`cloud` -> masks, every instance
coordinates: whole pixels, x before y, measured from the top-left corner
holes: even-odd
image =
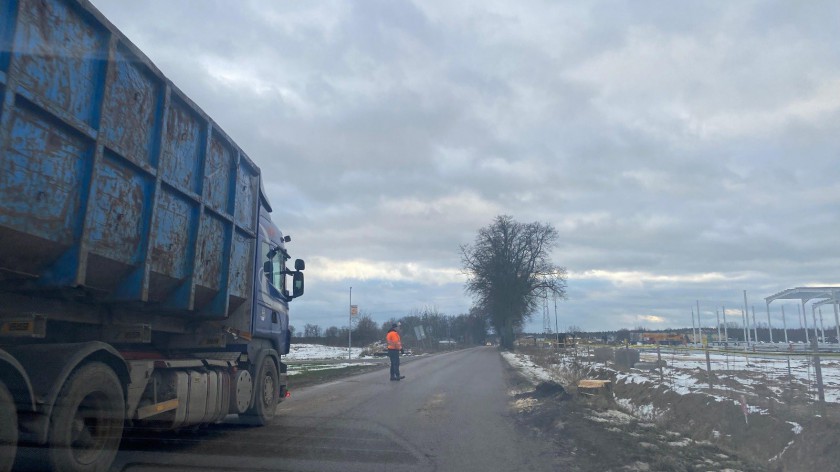
[[[320,257],[315,257],[310,259],[308,266],[314,272],[313,276],[318,279],[333,282],[337,281],[372,280],[395,282],[412,282],[428,286],[448,284],[461,284],[466,280],[460,270],[448,268],[444,269],[431,268],[415,263],[397,263],[366,260],[362,259],[336,260]]]
[[[340,323],[347,287],[357,287],[371,311],[396,316],[400,310],[437,304],[454,313],[469,310],[470,300],[463,294],[459,249],[498,214],[555,225],[561,237],[553,259],[569,269],[569,300],[562,302],[558,316],[586,329],[632,327],[642,312],[664,325],[688,326],[690,308],[699,298],[704,317],[714,305],[737,306],[745,289],[755,298],[812,282],[837,283],[836,233],[838,228],[837,131],[840,127],[840,52],[835,39],[840,6],[833,2],[593,2],[581,3],[532,1],[316,2],[191,2],[93,0],[98,7],[239,144],[261,168],[276,223],[294,238],[289,251],[308,260],[307,295],[294,303],[299,317]],[[530,327],[541,330],[539,315]]]
[[[649,283],[672,284],[683,286],[690,284],[705,284],[711,282],[719,282],[723,281],[732,282],[747,279],[747,274],[733,275],[728,275],[720,273],[680,274],[657,274],[642,272],[612,271],[597,270],[591,270],[580,273],[569,272],[569,280],[601,280],[610,282],[618,286],[642,286]]]

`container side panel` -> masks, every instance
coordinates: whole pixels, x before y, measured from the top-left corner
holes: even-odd
[[[174,94],[167,112],[167,127],[163,143],[162,174],[168,181],[182,189],[198,194],[200,193],[200,162],[204,137],[203,123],[182,101],[175,99]]]
[[[10,138],[0,153],[0,241],[0,267],[21,273],[36,275],[57,259],[64,250],[77,243],[76,239],[81,227],[83,197],[87,183],[85,176],[92,156],[93,143],[52,121],[50,116],[18,99],[12,112]]]
[[[94,288],[75,292],[87,302],[105,301],[133,315],[153,311],[157,314],[208,319],[223,317],[234,311],[249,324],[254,287],[260,193],[260,170],[221,129],[159,72],[151,62],[85,0],[0,0],[0,237],[0,280],[3,290],[42,290],[46,297],[64,296],[67,288]]]
[[[257,200],[259,197],[259,174],[257,169],[253,168],[248,165],[243,158],[240,162],[237,178],[235,201],[235,218],[236,224],[252,232],[256,232],[257,206]]]
[[[229,295],[228,290],[228,275],[230,268],[231,241],[233,228],[232,224],[217,217],[212,212],[206,212],[202,221],[199,235],[198,256],[196,263],[194,307],[205,317],[218,318],[225,318],[228,312]]]
[[[94,182],[93,204],[88,244],[91,251],[106,258],[128,265],[135,265],[139,262],[141,246],[146,228],[144,222],[148,204],[151,200],[152,185],[149,178],[112,155],[107,155],[97,170]]]
[[[198,252],[199,258],[196,264],[196,284],[217,292],[220,288],[220,283],[222,272],[222,256],[225,252],[224,247],[225,236],[226,230],[224,222],[210,213],[205,213],[199,232],[198,247]]]
[[[156,144],[158,140],[156,132],[163,87],[154,75],[128,51],[120,45],[116,53],[116,61],[112,66],[114,70],[114,77],[109,87],[107,104],[105,104],[102,129],[108,146],[135,163],[148,165],[155,167]]]
[[[71,116],[93,127],[98,127],[98,110],[105,70],[103,66],[107,58],[108,39],[107,31],[102,29],[87,15],[59,0],[22,1],[16,34],[15,55],[20,74],[18,78],[22,89],[66,112]]]
[[[229,284],[231,297],[237,297],[243,299],[250,298],[252,291],[252,276],[255,245],[255,239],[236,230],[233,241],[231,264],[231,271]],[[230,307],[233,308],[233,302]]]
[[[152,235],[150,269],[149,298],[154,301],[163,301],[172,290],[189,276],[192,269],[193,247],[194,236],[198,223],[198,210],[194,203],[180,194],[164,186],[159,190],[155,217],[152,226]]]
[[[234,157],[235,155],[230,146],[220,135],[214,133],[211,139],[205,172],[204,191],[204,199],[210,207],[219,212],[230,215],[231,213],[228,203],[230,199],[231,178],[234,172],[235,164]]]
[[[85,169],[92,155],[92,143],[64,128],[39,115],[38,110],[17,106],[13,112],[10,139],[0,161],[2,168],[0,175],[0,225],[70,246],[80,223],[80,211]]]
[[[14,26],[16,22],[17,10],[17,1],[11,0],[0,0],[0,70],[4,71],[8,70],[11,55],[14,33]]]

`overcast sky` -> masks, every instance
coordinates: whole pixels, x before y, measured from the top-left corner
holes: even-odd
[[[92,0],[95,5],[238,143],[261,168],[276,224],[293,238],[289,251],[307,261],[307,294],[292,303],[292,325],[346,326],[350,286],[354,303],[379,322],[429,307],[451,315],[467,312],[472,301],[464,294],[459,245],[473,242],[477,230],[500,214],[555,225],[561,237],[552,257],[569,270],[568,299],[557,304],[560,330],[572,324],[588,329],[691,326],[691,309],[699,299],[704,325],[714,325],[715,309],[725,305],[732,321],[746,290],[760,320],[766,320],[763,298],[787,288],[806,285],[840,285],[838,238],[840,231],[840,70],[839,3],[835,1],[574,2],[536,1],[268,1]],[[544,314],[536,313],[528,328],[541,332]],[[780,305],[774,305],[774,324],[781,325]],[[554,328],[554,303],[548,308]]]

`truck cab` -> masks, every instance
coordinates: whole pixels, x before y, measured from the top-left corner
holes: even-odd
[[[303,260],[299,259],[295,261],[294,271],[288,270],[287,263],[290,257],[284,245],[292,239],[288,236],[284,236],[277,226],[273,223],[267,210],[262,209],[260,215],[257,268],[258,277],[255,286],[253,316],[254,336],[269,339],[279,354],[287,354],[290,348],[289,317],[289,302],[304,293],[304,280],[302,271],[305,267]]]

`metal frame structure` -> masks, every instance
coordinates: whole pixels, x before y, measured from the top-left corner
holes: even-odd
[[[820,301],[812,303],[812,315],[814,327],[814,335],[818,341],[819,335],[817,328],[816,316],[814,310],[817,307],[830,303],[834,306],[834,311],[838,343],[840,340],[840,314],[838,311],[838,295],[840,295],[840,287],[836,286],[826,286],[824,287],[800,287],[788,289],[765,298],[767,308],[768,324],[770,331],[770,341],[773,342],[772,337],[772,326],[770,320],[770,305],[773,301],[782,299],[789,300],[801,300],[806,338],[806,342],[810,342],[808,330],[807,318],[805,306],[808,301],[819,299]],[[787,328],[785,323],[785,338],[787,341]]]

